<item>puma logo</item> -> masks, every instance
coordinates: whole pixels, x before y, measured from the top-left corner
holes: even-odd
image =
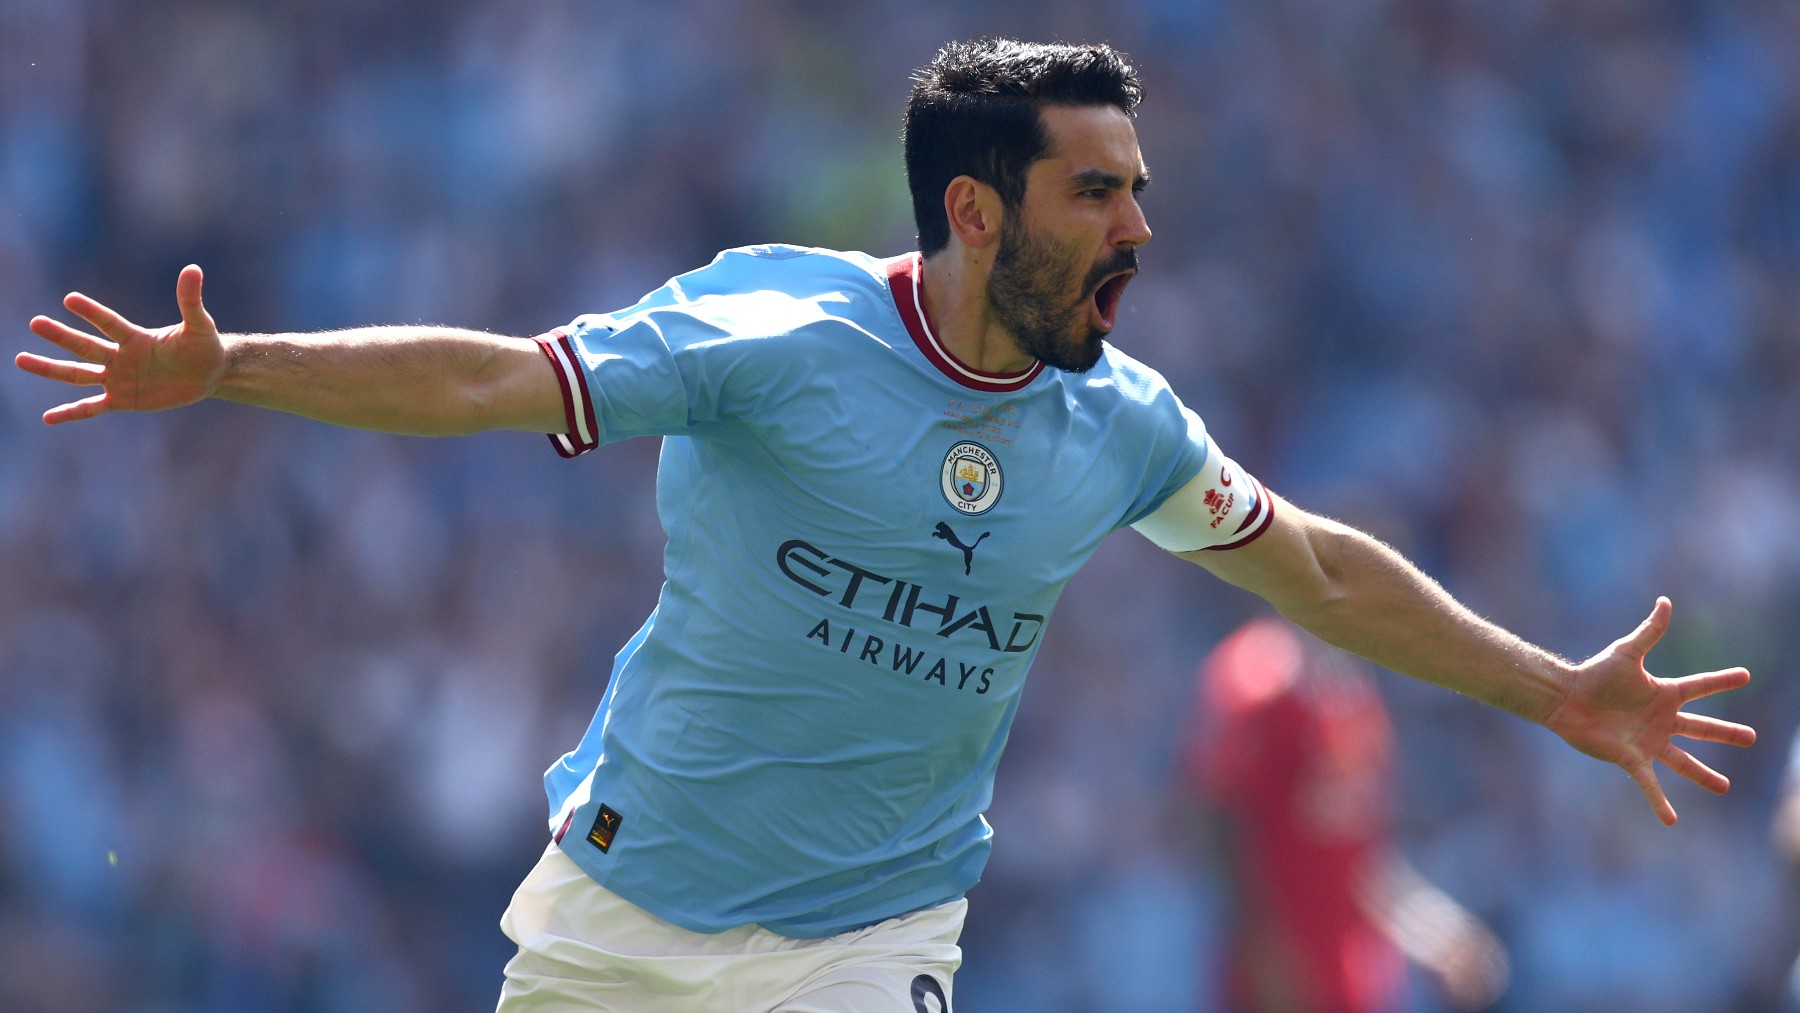
[[[944,540],[961,551],[965,561],[965,575],[969,575],[972,569],[972,556],[977,545],[991,533],[984,531],[973,543],[965,545],[951,528],[944,522],[938,522],[933,532],[933,536]]]

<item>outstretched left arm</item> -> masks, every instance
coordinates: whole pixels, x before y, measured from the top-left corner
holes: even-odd
[[[1257,594],[1321,639],[1401,673],[1446,687],[1545,725],[1581,752],[1619,765],[1630,775],[1662,822],[1671,826],[1678,817],[1654,775],[1655,760],[1717,794],[1728,790],[1730,781],[1672,742],[1676,736],[1748,747],[1756,738],[1752,727],[1681,711],[1692,700],[1745,685],[1751,675],[1741,667],[1665,680],[1648,674],[1643,659],[1668,628],[1672,605],[1661,597],[1640,627],[1579,664],[1570,663],[1476,616],[1394,550],[1361,531],[1299,509],[1270,494],[1276,517],[1268,530],[1252,542],[1226,551],[1201,550],[1177,553],[1231,583]]]

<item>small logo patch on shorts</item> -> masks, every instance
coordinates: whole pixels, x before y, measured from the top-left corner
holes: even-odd
[[[916,1013],[951,1013],[949,1002],[940,984],[931,975],[921,974],[915,977],[911,984],[911,995]],[[928,996],[936,999],[935,1008],[926,1002]]]
[[[587,835],[586,839],[600,849],[603,853],[608,851],[622,822],[622,816],[607,805],[601,804],[592,828]]]

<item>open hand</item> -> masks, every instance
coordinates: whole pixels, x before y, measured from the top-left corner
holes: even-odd
[[[1583,753],[1619,765],[1630,775],[1664,825],[1673,825],[1678,818],[1655,776],[1653,762],[1659,760],[1675,772],[1716,793],[1728,791],[1730,781],[1672,742],[1674,736],[1747,747],[1755,742],[1756,732],[1749,726],[1680,711],[1690,701],[1748,684],[1750,673],[1741,667],[1671,679],[1656,678],[1647,672],[1643,658],[1668,628],[1672,607],[1668,598],[1658,598],[1651,614],[1636,630],[1576,667],[1567,696],[1543,723]]]
[[[177,300],[182,322],[152,331],[134,324],[108,307],[78,292],[66,295],[63,306],[99,331],[103,337],[82,331],[45,316],[33,317],[29,326],[34,333],[83,361],[59,360],[23,351],[14,358],[17,367],[39,376],[77,386],[100,386],[101,393],[53,407],[42,416],[47,425],[90,418],[112,411],[153,411],[186,406],[209,396],[227,367],[227,355],[215,324],[201,303],[202,270],[190,264],[178,275]]]

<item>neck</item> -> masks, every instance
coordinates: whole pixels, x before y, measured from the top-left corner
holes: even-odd
[[[947,351],[961,363],[973,369],[990,374],[1015,374],[1031,368],[1037,361],[1021,350],[1012,335],[995,319],[987,299],[987,282],[992,256],[981,256],[981,252],[950,248],[923,259],[922,300],[927,324]]]

